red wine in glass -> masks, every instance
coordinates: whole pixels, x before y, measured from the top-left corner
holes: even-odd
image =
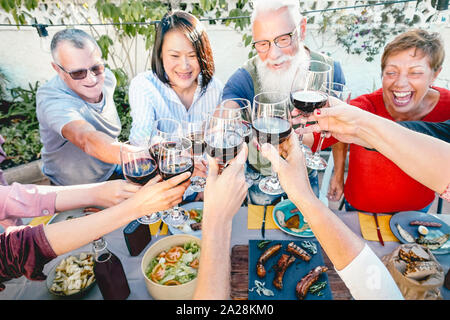
[[[187,135],[187,137],[192,143],[193,152],[194,156],[198,156],[199,157],[203,155],[205,151],[206,147],[206,143],[204,140],[204,132],[192,132]]]
[[[165,163],[163,159],[162,161],[159,172],[163,180],[167,180],[173,177],[183,173],[185,172],[189,172],[193,173],[194,169],[194,165],[193,160],[192,158],[186,158],[178,158],[176,163]]]
[[[291,101],[294,107],[300,111],[303,116],[307,117],[311,115],[315,109],[323,108],[326,104],[328,99],[327,95],[319,91],[307,90],[302,90],[291,93]]]
[[[290,123],[288,120],[275,117],[266,117],[262,118],[259,118],[253,121],[253,127],[254,133],[257,139],[260,144],[269,143],[275,146],[284,142],[289,136],[291,132],[292,128]]]
[[[206,151],[208,155],[218,160],[220,164],[224,165],[236,157],[242,147],[243,139],[241,135],[236,132],[225,132],[227,133],[217,135],[213,135],[209,136],[206,145]]]
[[[155,177],[158,173],[157,166],[156,162],[150,158],[140,158],[128,163],[124,163],[124,176],[130,181],[142,185],[146,184],[150,180]]]
[[[244,141],[245,143],[249,144],[252,136],[252,125],[250,122],[243,120],[242,122],[242,126]]]

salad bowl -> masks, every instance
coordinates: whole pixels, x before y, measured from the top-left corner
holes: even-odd
[[[200,254],[200,248],[201,240],[194,236],[187,234],[179,234],[165,237],[158,241],[148,248],[143,257],[141,263],[141,271],[144,277],[147,289],[152,298],[156,300],[187,300],[192,299],[197,282],[197,273]]]

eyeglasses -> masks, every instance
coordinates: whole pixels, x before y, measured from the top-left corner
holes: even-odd
[[[270,48],[272,42],[278,47],[281,48],[285,48],[291,45],[293,36],[296,32],[296,27],[292,32],[280,35],[275,38],[271,41],[269,40],[262,40],[254,42],[252,44],[256,51],[260,53],[264,53],[268,51]]]
[[[73,80],[81,80],[86,78],[88,70],[89,71],[94,75],[97,76],[103,73],[105,69],[105,65],[102,63],[103,64],[98,64],[93,66],[88,69],[81,69],[73,71],[66,71],[63,67],[58,64],[57,64],[59,68],[65,72],[70,75]]]

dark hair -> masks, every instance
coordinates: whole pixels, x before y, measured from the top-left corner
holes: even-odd
[[[85,47],[87,40],[93,44],[101,51],[99,46],[93,37],[84,31],[79,29],[69,29],[71,28],[59,31],[53,36],[50,47],[52,56],[56,61],[56,50],[58,46],[61,42],[66,41],[70,42],[75,48],[82,49]]]
[[[166,76],[161,55],[164,38],[166,33],[174,29],[182,32],[192,44],[196,53],[202,76],[201,88],[203,93],[204,93],[213,76],[215,70],[212,51],[207,34],[200,22],[196,17],[188,13],[181,11],[175,11],[171,13],[166,13],[157,27],[155,41],[152,53],[151,65],[153,71],[160,80],[164,83],[170,83]]]
[[[435,32],[430,32],[420,29],[412,29],[412,30],[402,33],[386,46],[383,53],[381,61],[381,70],[383,71],[386,65],[387,60],[390,55],[404,51],[412,48],[416,48],[417,53],[428,57],[429,59],[430,68],[434,71],[438,71],[442,66],[445,55],[444,47],[439,33]]]

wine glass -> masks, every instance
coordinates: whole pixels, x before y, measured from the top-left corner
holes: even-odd
[[[244,142],[248,144],[252,139],[252,133],[251,104],[249,100],[242,98],[231,98],[222,101],[219,107],[232,111],[236,111],[237,115],[241,120],[241,126],[239,130],[240,134],[244,137]],[[254,182],[250,174],[248,173],[246,168],[245,178],[248,187],[252,186]]]
[[[279,92],[262,92],[254,97],[252,117],[253,133],[259,146],[265,143],[269,143],[276,147],[282,144],[289,136],[292,130],[291,122],[290,103],[289,95]],[[280,184],[276,174],[271,165],[271,175],[262,179],[259,183],[259,188],[265,193],[272,195],[282,194],[284,192]]]
[[[147,147],[137,146],[131,145],[129,141],[122,143],[120,149],[122,169],[124,175],[127,180],[133,183],[144,185],[151,179],[158,174],[157,163],[151,156]],[[157,212],[144,216],[137,219],[141,224],[152,224],[160,220],[161,216],[161,212]]]
[[[303,68],[299,68],[297,71],[291,86],[291,94],[290,96],[292,104],[299,114],[300,120],[300,126],[302,129],[306,126],[307,119],[314,111],[315,109],[320,108],[326,105],[328,97],[326,88],[324,88],[324,84],[329,84],[331,79],[332,71],[331,66],[325,63],[315,60],[311,60],[307,69]],[[308,166],[313,169],[322,170],[326,168],[326,161],[322,158],[320,158],[320,148],[313,156],[309,149],[302,144],[302,148],[305,154],[305,159]],[[303,135],[301,135],[300,140],[302,140]]]
[[[182,126],[184,136],[189,139],[192,143],[194,163],[201,163],[205,158],[205,154],[206,144],[204,138],[206,119],[205,120],[206,114],[204,113],[197,113],[192,116],[192,121],[183,120],[181,124]],[[189,187],[192,191],[197,192],[203,192],[206,181],[206,177],[196,176],[192,176],[191,179],[191,183]]]
[[[151,154],[157,162],[159,158],[159,146],[161,142],[166,139],[170,139],[173,136],[178,137],[182,137],[183,133],[181,123],[173,119],[167,118],[162,118],[155,121],[152,128],[151,135],[149,142],[149,149]]]
[[[205,129],[205,133],[206,151],[209,156],[216,159],[219,165],[219,171],[226,167],[231,160],[235,158],[239,151],[241,150],[244,139],[241,133],[242,125],[239,114],[234,110],[218,107],[212,113],[208,114]]]
[[[343,84],[334,82],[324,82],[320,91],[328,96],[335,97],[347,103],[350,101],[351,95],[351,91],[349,87]],[[325,160],[320,157],[320,152],[322,145],[328,131],[321,131],[320,138],[316,151],[312,157],[306,159],[306,164],[309,168],[322,170],[326,168],[327,164]],[[329,103],[325,102],[322,107],[329,107]]]
[[[159,168],[159,172],[163,180],[167,180],[175,176],[188,171],[192,173],[194,170],[194,161],[193,156],[192,143],[188,138],[176,136],[173,136],[168,139],[161,141],[159,147],[159,160],[158,164]],[[188,211],[181,207],[175,206],[175,207],[165,212],[161,219],[168,225],[176,226],[184,224],[189,217]]]

